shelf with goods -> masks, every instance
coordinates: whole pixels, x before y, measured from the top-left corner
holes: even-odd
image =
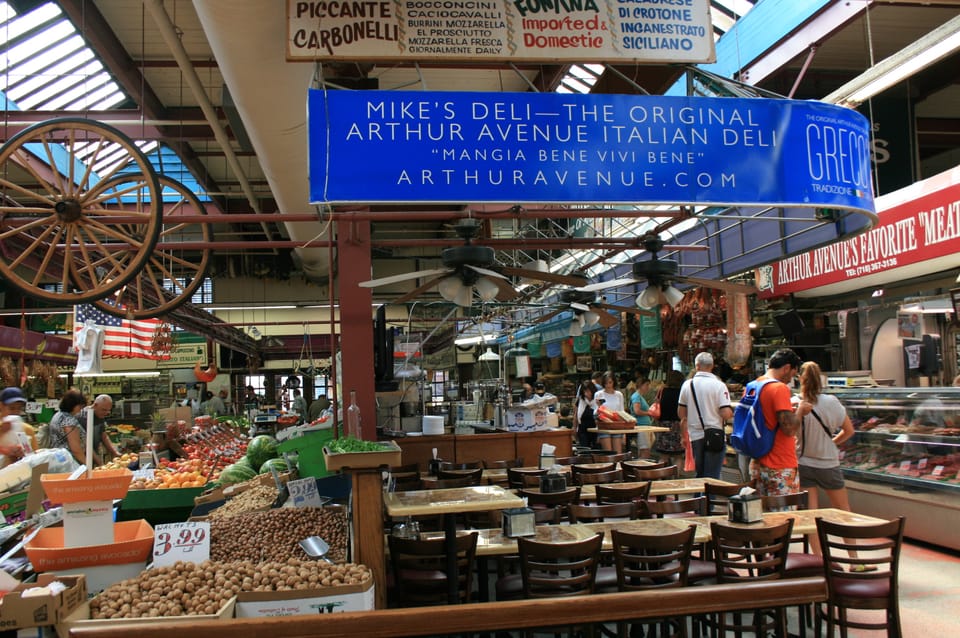
[[[907,536],[960,550],[960,542],[954,533],[956,517],[960,514],[960,388],[946,387],[834,387],[826,390],[839,398],[846,408],[855,428],[855,435],[841,446],[841,461],[853,510],[886,517],[907,514]]]

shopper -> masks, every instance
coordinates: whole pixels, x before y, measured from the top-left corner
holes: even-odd
[[[578,388],[573,416],[573,427],[576,434],[575,439],[578,445],[585,448],[594,448],[595,434],[588,430],[595,427],[595,421],[594,412],[596,408],[595,395],[595,385],[592,380],[583,380]]]
[[[681,456],[679,465],[682,465],[682,457],[684,449],[680,427],[680,420],[678,412],[680,389],[684,381],[684,375],[675,369],[667,373],[665,381],[657,395],[660,407],[659,427],[670,428],[668,432],[658,433],[655,444],[655,450],[662,458],[677,463],[677,456]]]
[[[603,389],[595,393],[594,398],[598,409],[602,406],[615,412],[625,410],[625,402],[623,394],[616,387],[616,379],[614,374],[609,371],[602,376]],[[623,452],[625,435],[598,433],[597,440],[600,448],[619,454]]]
[[[650,388],[650,379],[644,376],[639,376],[635,382],[635,388],[630,397],[630,403],[631,413],[635,418],[637,427],[652,426],[653,420],[649,413],[649,404],[645,397]],[[639,433],[636,435],[637,447],[636,458],[648,458],[650,454],[650,444],[649,435],[645,433]]]
[[[321,418],[323,412],[330,408],[330,402],[325,395],[319,395],[311,404],[309,408],[309,419],[311,423]]]
[[[724,423],[734,415],[726,385],[712,373],[714,362],[713,356],[707,352],[699,352],[695,358],[695,375],[682,384],[678,404],[678,411],[682,436],[689,436],[698,478],[706,477],[719,479],[726,452],[724,429]]]
[[[228,393],[227,389],[221,387],[218,392],[218,394],[208,399],[205,406],[205,414],[213,417],[222,416],[227,414],[227,409],[226,405],[227,401]]]
[[[113,398],[107,394],[100,394],[94,400],[93,404],[82,411],[79,420],[84,429],[87,423],[86,410],[92,410],[94,415],[93,424],[94,447],[93,454],[95,467],[121,455],[107,433],[107,423],[106,419],[113,410]],[[99,449],[102,445],[102,455]]]
[[[77,390],[68,390],[61,399],[58,409],[49,423],[47,437],[49,448],[60,448],[68,450],[77,462],[82,465],[86,464],[85,444],[86,438],[86,433],[84,425],[80,420],[81,413],[87,402],[83,394]]]
[[[796,437],[801,427],[800,417],[794,412],[789,385],[798,372],[801,361],[798,355],[791,349],[779,349],[770,357],[766,373],[757,380],[774,379],[762,388],[759,398],[766,426],[776,430],[773,448],[766,456],[750,461],[750,472],[751,482],[760,495],[776,495],[794,493],[799,491],[797,445]]]
[[[26,405],[26,398],[19,387],[7,387],[0,394],[0,469],[18,460],[36,448],[36,441],[34,435],[34,429],[27,423],[22,418]],[[21,432],[27,439],[26,444],[22,441]]]
[[[292,410],[303,418],[307,417],[309,411],[305,399],[303,398],[301,390],[297,389],[293,390]]]

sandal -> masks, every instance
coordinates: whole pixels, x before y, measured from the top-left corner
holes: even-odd
[[[877,571],[878,569],[877,565],[862,564],[858,564],[850,567],[849,571],[855,573],[861,573]]]

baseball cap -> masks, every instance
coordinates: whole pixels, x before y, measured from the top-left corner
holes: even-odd
[[[27,400],[20,388],[16,387],[7,387],[0,394],[0,400],[3,403],[8,405],[12,403],[21,402],[27,403]]]

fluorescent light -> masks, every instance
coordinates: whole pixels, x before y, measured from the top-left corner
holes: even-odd
[[[952,54],[960,47],[960,16],[956,16],[936,29],[868,69],[862,74],[825,97],[822,101],[854,107]]]
[[[464,346],[480,344],[482,343],[495,341],[497,339],[496,335],[480,335],[476,336],[457,338],[454,343],[458,346]]]
[[[95,377],[115,377],[119,376],[126,377],[155,377],[160,376],[160,371],[130,372],[119,372],[87,373],[79,373],[72,375],[75,377],[82,377],[86,378]],[[61,373],[60,378],[66,378],[67,375]]]

